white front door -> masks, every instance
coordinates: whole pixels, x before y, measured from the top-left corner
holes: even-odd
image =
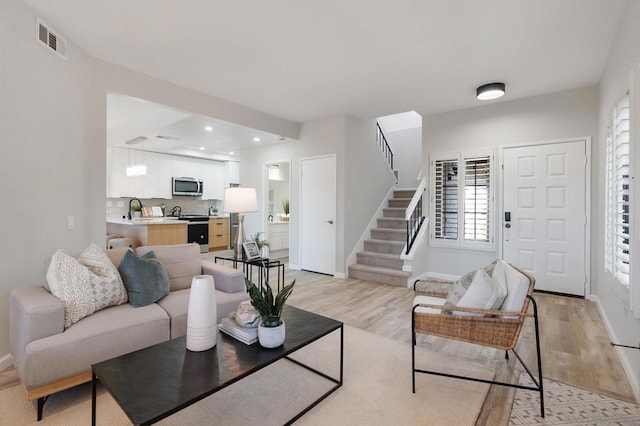
[[[300,268],[306,270],[333,275],[335,273],[336,217],[336,157],[334,155],[301,160],[300,211]]]
[[[503,186],[504,190],[503,205],[503,259],[536,277],[536,289],[581,296],[585,295],[586,270],[585,265],[585,248],[587,220],[586,191],[587,185],[586,164],[586,141],[580,141],[508,148],[503,149]]]

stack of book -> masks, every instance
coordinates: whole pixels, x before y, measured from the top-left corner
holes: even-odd
[[[235,320],[227,317],[228,318],[223,318],[221,322],[218,327],[223,332],[248,345],[252,344],[258,340],[258,327],[249,328],[251,327],[243,327],[237,324]]]

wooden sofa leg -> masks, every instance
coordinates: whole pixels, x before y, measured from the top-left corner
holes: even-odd
[[[44,397],[39,397],[37,400],[37,421],[41,421],[43,416],[43,409],[45,404],[49,397],[49,395],[48,395]]]

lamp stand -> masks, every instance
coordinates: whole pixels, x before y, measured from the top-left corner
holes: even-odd
[[[243,213],[238,213],[238,228],[233,244],[233,249],[234,257],[238,258],[245,258],[244,253],[243,244],[246,240],[246,238],[243,225],[244,215]]]

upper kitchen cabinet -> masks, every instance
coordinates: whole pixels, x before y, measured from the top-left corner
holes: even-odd
[[[223,183],[223,188],[226,188],[230,186],[230,184],[239,184],[240,180],[239,163],[235,161],[226,161],[224,164],[224,170],[223,174],[224,178]]]
[[[203,160],[202,171],[203,169],[203,183],[204,185],[202,199],[207,200],[222,200],[224,187],[223,182],[223,178],[224,172],[223,167],[223,163],[215,161],[211,161]]]
[[[170,183],[171,173],[171,159],[169,155],[109,146],[107,150],[107,197],[111,198],[130,197],[171,199],[171,187]]]
[[[172,177],[185,177],[194,178],[199,180],[203,180],[203,160],[195,158],[179,156],[172,156]]]

